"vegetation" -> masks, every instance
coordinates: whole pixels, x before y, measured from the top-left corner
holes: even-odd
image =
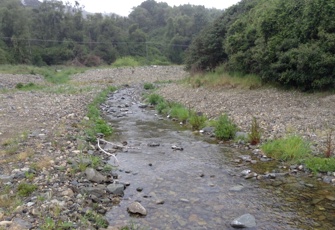
[[[101,133],[107,136],[112,134],[113,131],[111,127],[101,116],[99,107],[101,103],[105,101],[108,94],[109,93],[114,91],[117,89],[114,87],[109,87],[101,92],[88,106],[88,111],[87,116],[89,120],[83,122],[85,129],[86,134],[88,139],[91,141],[95,141],[96,139],[96,135],[97,133]]]
[[[307,158],[304,163],[305,163],[306,167],[313,171],[314,173],[321,172],[335,172],[335,158],[331,158],[313,157],[309,157],[311,158]]]
[[[298,162],[302,163],[304,159],[305,159],[310,156],[311,150],[309,143],[301,137],[296,135],[291,135],[286,137],[268,142],[262,145],[261,148],[266,154],[276,159],[286,161]]]
[[[253,117],[252,122],[250,133],[248,135],[249,143],[252,145],[256,145],[260,143],[261,139],[261,131],[258,123],[255,117]]]
[[[155,89],[155,85],[151,83],[144,83],[144,86],[143,86],[145,90],[150,90]]]
[[[237,128],[236,123],[235,125],[231,119],[230,120],[227,114],[224,114],[219,117],[215,127],[215,135],[218,139],[223,140],[229,140],[234,138],[237,130]]]
[[[69,1],[45,0],[41,2],[36,1],[32,5],[30,1],[10,0],[1,0],[0,5],[0,64],[31,64],[37,66],[68,64],[91,67],[106,64],[112,64],[116,67],[123,66],[135,66],[141,64],[162,64],[173,63],[180,64],[183,60],[184,53],[194,36],[222,13],[222,10],[207,9],[202,6],[194,6],[189,4],[171,8],[167,3],[150,0],[143,1],[140,5],[134,8],[128,17],[123,17],[112,13],[108,15],[99,13],[91,14],[84,11],[78,0],[72,5]],[[20,2],[30,3],[26,7]]]
[[[30,195],[32,193],[37,189],[37,186],[32,184],[22,183],[21,182],[18,186],[18,192],[17,190],[18,195],[22,197],[26,197]]]
[[[335,72],[332,64],[335,60],[334,42],[335,24],[332,19],[335,8],[335,2],[331,0],[298,0],[294,1],[288,0],[243,0],[229,8],[215,21],[199,33],[190,46],[186,55],[187,68],[195,72],[213,70],[220,65],[228,72],[239,72],[243,74],[257,74],[263,82],[273,82],[285,86],[296,87],[302,90],[311,90],[330,89],[335,86]]]

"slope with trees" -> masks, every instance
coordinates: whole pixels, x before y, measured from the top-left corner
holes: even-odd
[[[335,0],[297,0],[293,1],[287,0],[242,0],[240,3],[226,10],[221,17],[204,30],[194,40],[188,51],[186,61],[188,69],[199,70],[212,70],[222,64],[227,71],[257,74],[266,82],[274,82],[284,85],[297,87],[304,90],[331,88],[335,86],[335,23],[333,13],[335,9]]]
[[[135,7],[128,17],[122,17],[115,14],[104,15],[99,13],[91,14],[83,11],[84,7],[77,2],[73,5],[56,0],[45,0],[39,4],[37,0],[0,0],[0,48],[0,64],[8,63],[15,64],[54,65],[68,63],[73,63],[91,66],[113,63],[118,57],[133,56],[149,62],[168,63],[182,63],[184,52],[198,32],[220,15],[223,11],[214,9],[207,9],[201,6],[185,5],[177,7],[171,7],[165,3],[158,3],[153,0],[147,0]]]

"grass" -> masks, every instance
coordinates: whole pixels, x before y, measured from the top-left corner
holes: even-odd
[[[225,114],[219,117],[215,127],[215,137],[221,140],[229,140],[234,139],[237,130],[237,126],[233,122],[228,116],[229,115]]]
[[[187,109],[182,105],[178,103],[174,103],[172,107],[171,106],[170,115],[173,118],[175,118],[182,122],[186,122],[186,121],[189,117],[190,114],[188,109]]]
[[[158,105],[160,103],[165,101],[163,97],[157,94],[150,94],[147,99],[148,103],[150,103],[152,105]]]
[[[331,158],[313,157],[309,157],[311,158],[307,158],[304,162],[307,168],[308,168],[315,173],[320,172],[334,172],[335,170],[335,158]]]
[[[89,68],[77,67],[55,66],[50,66],[40,67],[24,65],[0,65],[0,73],[17,74],[22,74],[43,75],[46,80],[47,81],[54,84],[63,84],[68,82],[70,78],[70,76],[78,73],[82,73],[88,69]]]
[[[136,58],[130,57],[123,57],[118,59],[111,65],[114,67],[133,67],[140,66],[140,62],[135,59]]]
[[[210,88],[220,88],[225,87],[232,88],[251,89],[255,89],[259,88],[263,86],[261,79],[257,76],[252,74],[244,75],[237,73],[226,73],[222,67],[218,67],[214,72],[204,73],[196,73],[186,79],[186,83],[191,85],[194,88],[198,88],[203,86]]]
[[[36,190],[37,190],[37,186],[32,184],[22,183],[21,182],[18,186],[18,192],[17,190],[18,195],[22,197],[26,197],[28,196]]]
[[[144,86],[143,86],[145,90],[150,90],[155,89],[155,85],[151,83],[144,83]]]
[[[289,135],[289,136],[279,139],[268,142],[262,145],[261,148],[266,154],[278,160],[289,161],[301,163],[307,157],[308,157],[311,152],[310,144],[301,137],[296,135]]]
[[[109,87],[98,94],[98,96],[88,105],[87,112],[87,117],[90,119],[87,121],[83,121],[85,132],[89,141],[96,141],[96,135],[97,133],[101,133],[107,136],[112,134],[113,131],[111,127],[101,116],[100,110],[99,108],[100,104],[104,102],[106,99],[109,93],[114,91],[117,89],[114,87]]]
[[[194,112],[191,112],[189,118],[189,122],[193,130],[199,130],[205,127],[207,119],[207,117],[203,115],[200,115]]]

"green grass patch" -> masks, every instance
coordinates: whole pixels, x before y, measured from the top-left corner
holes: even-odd
[[[221,140],[229,140],[234,139],[235,135],[237,131],[237,125],[233,123],[233,121],[229,118],[227,114],[223,114],[225,115],[221,115],[218,119],[215,128],[215,137]]]
[[[171,108],[170,110],[170,114],[172,118],[175,118],[179,120],[179,121],[186,122],[186,121],[189,117],[189,110],[184,107],[183,105],[177,103],[173,103]]]
[[[296,135],[291,135],[286,137],[268,142],[262,145],[261,148],[266,154],[278,160],[297,162],[301,162],[302,161],[307,157],[308,157],[311,152],[310,144],[301,137]]]
[[[114,91],[117,89],[114,87],[110,87],[99,93],[99,94],[88,106],[87,116],[89,120],[84,122],[85,130],[85,132],[87,136],[90,141],[95,141],[96,139],[96,135],[97,133],[101,133],[107,136],[112,134],[113,130],[112,129],[108,124],[101,116],[99,105],[105,101],[109,93]]]
[[[158,105],[160,103],[165,101],[163,97],[157,94],[150,94],[147,99],[148,103],[150,103],[152,105]]]
[[[145,90],[150,90],[155,89],[155,88],[154,84],[150,83],[144,83],[144,86],[143,86]]]
[[[18,186],[18,191],[17,191],[19,196],[23,197],[27,197],[28,196],[36,190],[37,190],[37,186],[32,184],[22,183],[21,182]]]
[[[44,87],[31,82],[27,84],[20,83],[16,84],[15,88],[19,90],[25,91],[38,90],[43,89]]]
[[[320,172],[334,172],[335,170],[335,158],[331,158],[313,157],[309,157],[311,158],[307,158],[304,163],[305,163],[306,167],[315,173]]]
[[[193,130],[199,130],[205,127],[207,119],[207,117],[203,115],[200,115],[194,112],[192,112],[190,113],[189,122]]]
[[[219,67],[214,72],[202,73],[197,73],[189,77],[185,80],[187,84],[189,84],[194,88],[202,87],[202,86],[210,88],[219,88],[223,87],[234,88],[251,89],[255,89],[259,88],[263,86],[261,79],[257,76],[252,74],[244,75],[237,73],[226,73],[223,69]]]
[[[140,66],[140,62],[135,59],[136,58],[130,57],[123,57],[118,59],[111,65],[114,67],[133,67]]]
[[[63,84],[68,82],[70,78],[70,76],[78,73],[82,73],[86,71],[88,68],[78,67],[56,66],[48,66],[42,67],[23,65],[0,65],[0,73],[15,74],[22,74],[43,75],[46,80],[47,81],[54,84]]]

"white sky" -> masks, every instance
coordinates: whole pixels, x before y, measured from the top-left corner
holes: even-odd
[[[91,12],[93,13],[97,12],[104,13],[115,13],[122,16],[128,16],[132,9],[132,8],[137,6],[146,0],[77,0],[80,4],[85,6],[85,11]],[[185,4],[199,5],[203,5],[207,8],[211,8],[224,9],[240,1],[241,0],[166,0],[164,1],[156,0],[156,2],[165,2],[171,6],[177,6]],[[65,2],[69,2],[74,3],[76,0],[62,0]]]

